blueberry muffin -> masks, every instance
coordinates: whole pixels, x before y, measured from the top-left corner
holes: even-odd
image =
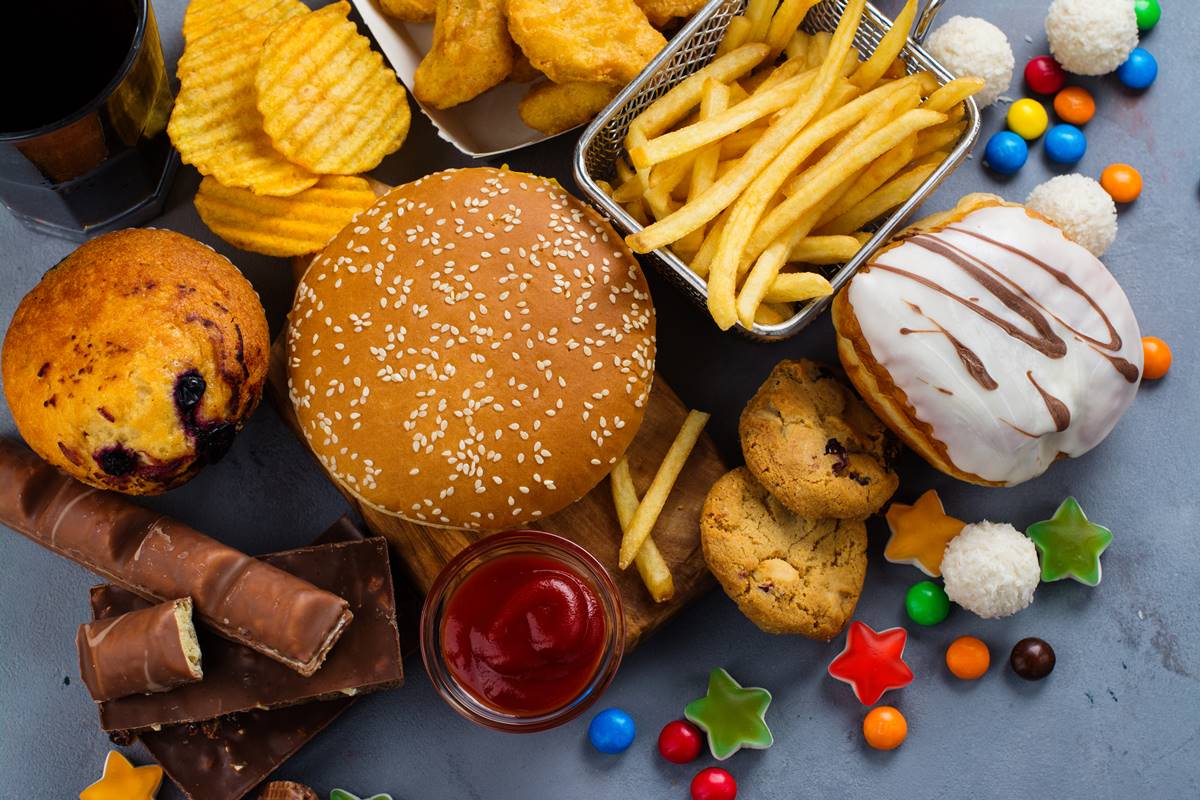
[[[8,329],[1,354],[4,390],[20,434],[39,455],[87,485],[134,494],[158,494],[188,481],[203,465],[219,460],[259,402],[268,368],[270,344],[265,315],[254,289],[228,260],[207,246],[176,232],[133,228],[105,235],[86,243],[49,271],[21,302]]]

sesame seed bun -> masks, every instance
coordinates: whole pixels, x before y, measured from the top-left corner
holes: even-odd
[[[512,528],[555,513],[593,488],[625,451],[641,423],[654,372],[655,320],[649,289],[634,257],[607,223],[553,181],[522,173],[479,167],[441,172],[392,190],[345,228],[314,261],[299,286],[288,329],[289,392],[307,441],[331,476],[361,501],[382,512],[425,525],[490,530]]]

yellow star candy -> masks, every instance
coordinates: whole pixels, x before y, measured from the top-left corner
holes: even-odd
[[[943,556],[948,543],[966,526],[964,522],[946,515],[942,503],[935,490],[927,490],[912,506],[896,503],[891,505],[885,515],[891,532],[884,554],[887,561],[915,566],[931,577],[938,577]]]
[[[106,759],[103,774],[100,780],[84,789],[79,795],[80,800],[153,800],[162,784],[163,769],[156,765],[134,767],[121,753],[111,750]]]

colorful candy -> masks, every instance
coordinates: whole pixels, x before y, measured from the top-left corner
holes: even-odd
[[[849,628],[845,648],[828,666],[828,672],[831,677],[850,685],[861,703],[868,706],[876,703],[885,692],[906,686],[913,681],[913,673],[902,657],[907,638],[906,630],[899,627],[877,632],[861,622],[854,620]]]
[[[868,745],[877,750],[894,750],[902,744],[907,735],[907,723],[905,718],[898,709],[890,706],[881,706],[871,710],[863,719],[863,733]]]
[[[1128,58],[1116,71],[1116,75],[1122,84],[1129,88],[1136,90],[1143,90],[1151,86],[1157,77],[1158,69],[1157,61],[1152,54],[1139,47],[1132,50]]]
[[[703,735],[699,728],[686,720],[675,720],[664,726],[660,733],[658,740],[658,749],[663,758],[675,764],[684,764],[692,761],[699,756],[703,743]]]
[[[107,755],[101,779],[84,789],[79,795],[80,800],[153,800],[162,783],[163,771],[160,766],[154,765],[135,767],[118,751],[110,751]]]
[[[624,752],[632,743],[636,734],[636,727],[631,715],[618,708],[609,708],[602,711],[593,718],[588,728],[588,737],[591,744],[597,751],[607,754],[618,754]]]
[[[962,680],[975,680],[983,676],[990,666],[990,653],[986,644],[981,640],[972,636],[961,636],[953,641],[947,649],[945,656],[947,667],[954,676]]]
[[[1016,173],[1025,163],[1028,157],[1028,147],[1024,139],[1016,134],[1009,131],[1000,131],[990,137],[985,148],[984,157],[984,164],[995,172],[1004,175],[1011,175]]]
[[[1094,117],[1096,109],[1095,101],[1091,93],[1082,87],[1073,86],[1062,89],[1055,97],[1053,105],[1056,115],[1064,122],[1079,126],[1086,124]]]
[[[1080,129],[1070,124],[1059,124],[1050,128],[1045,135],[1044,145],[1047,156],[1052,162],[1063,165],[1072,165],[1078,162],[1086,152],[1087,146],[1086,137]]]
[[[1031,524],[1026,532],[1041,555],[1041,579],[1047,583],[1069,577],[1089,586],[1097,586],[1101,580],[1101,555],[1112,542],[1113,534],[1109,529],[1090,522],[1075,497],[1067,497],[1060,505],[1051,519]]]
[[[1064,85],[1066,78],[1065,74],[1061,67],[1051,56],[1041,55],[1030,60],[1024,70],[1024,78],[1030,90],[1038,94],[1049,95],[1059,91]]]
[[[1054,651],[1050,645],[1042,639],[1034,637],[1029,637],[1019,641],[1014,645],[1010,657],[1010,665],[1015,673],[1024,680],[1035,681],[1042,680],[1052,672],[1055,666],[1056,658]]]
[[[950,601],[943,588],[935,582],[926,580],[913,585],[906,593],[905,602],[906,612],[912,621],[924,626],[932,626],[944,621],[949,613],[950,607]]]
[[[1044,133],[1048,125],[1048,115],[1043,105],[1037,101],[1029,98],[1023,98],[1015,102],[1010,106],[1006,118],[1009,129],[1028,141],[1036,139]]]
[[[723,669],[711,670],[706,696],[691,702],[685,708],[684,716],[707,733],[710,751],[716,760],[725,760],[742,748],[765,749],[773,745],[773,736],[765,720],[765,714],[772,699],[770,692],[761,688],[744,688]]]
[[[1153,29],[1158,23],[1161,17],[1161,9],[1158,0],[1135,0],[1135,12],[1138,29],[1143,32]]]
[[[737,793],[737,783],[731,774],[723,769],[712,767],[703,770],[694,777],[690,785],[690,793],[692,800],[735,800]]]
[[[885,547],[884,558],[893,563],[910,564],[931,577],[940,577],[940,566],[947,545],[964,527],[965,523],[945,514],[943,505],[936,491],[931,489],[922,494],[912,506],[894,502],[887,511],[886,518],[891,534]]]
[[[1114,201],[1120,203],[1130,203],[1137,199],[1142,190],[1142,178],[1139,172],[1130,165],[1122,163],[1114,163],[1105,168],[1101,175],[1100,181],[1101,185]]]
[[[360,797],[346,790],[334,788],[330,795],[330,800],[393,800],[392,795],[381,793],[363,797]]]
[[[1152,336],[1142,337],[1143,354],[1144,358],[1143,379],[1158,380],[1166,375],[1172,363],[1172,356],[1170,348],[1165,341],[1160,338]]]

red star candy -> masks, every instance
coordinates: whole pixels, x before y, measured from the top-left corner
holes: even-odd
[[[855,621],[850,625],[845,648],[828,666],[830,676],[851,686],[860,702],[868,706],[877,702],[887,690],[902,688],[913,681],[913,673],[902,658],[907,636],[906,629],[898,627],[877,632],[861,622]]]

